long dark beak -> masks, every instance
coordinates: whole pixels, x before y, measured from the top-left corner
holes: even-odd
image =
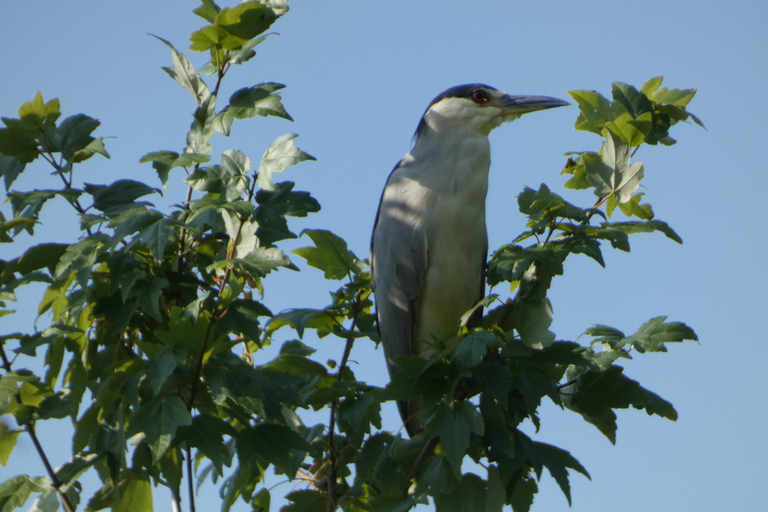
[[[570,105],[570,103],[553,97],[541,96],[517,96],[505,95],[500,100],[500,106],[505,109],[505,114],[514,114],[519,115],[530,112]]]

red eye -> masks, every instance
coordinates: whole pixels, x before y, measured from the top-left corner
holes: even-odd
[[[471,99],[477,104],[481,104],[485,103],[488,99],[488,97],[485,91],[481,89],[478,89],[473,91],[471,95]]]

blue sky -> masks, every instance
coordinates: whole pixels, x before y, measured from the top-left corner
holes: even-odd
[[[672,134],[680,142],[674,147],[643,147],[635,157],[646,165],[645,192],[658,218],[668,222],[685,240],[681,247],[660,235],[635,236],[630,254],[606,251],[606,270],[587,258],[572,257],[551,291],[558,339],[574,339],[593,323],[605,323],[631,333],[649,318],[663,314],[693,326],[701,341],[671,347],[670,353],[639,356],[625,364],[627,374],[672,402],[681,415],[675,423],[636,411],[620,411],[617,446],[575,415],[547,405],[536,439],[566,448],[589,470],[593,480],[572,476],[573,511],[765,510],[768,408],[762,387],[768,353],[765,330],[768,241],[768,179],[762,153],[768,133],[768,111],[765,88],[768,78],[768,4],[752,0],[737,2],[692,1],[476,2],[383,2],[291,0],[291,11],[273,27],[279,34],[259,46],[257,59],[227,76],[222,97],[241,87],[272,80],[286,84],[283,103],[295,120],[261,119],[236,125],[231,138],[215,137],[216,150],[238,149],[257,160],[272,140],[286,132],[298,133],[297,145],[319,159],[289,169],[285,177],[317,197],[324,210],[292,226],[329,228],[344,238],[360,257],[366,256],[379,194],[390,169],[410,147],[411,136],[425,107],[436,94],[457,83],[484,82],[513,94],[540,94],[569,99],[566,90],[595,89],[607,95],[614,80],[640,86],[646,79],[662,74],[668,87],[700,89],[689,108],[703,120],[709,131],[682,124]],[[94,158],[80,169],[80,180],[105,184],[124,177],[157,183],[150,165],[137,163],[142,154],[161,149],[181,151],[193,106],[192,98],[159,69],[171,63],[168,49],[147,33],[158,34],[185,51],[189,34],[204,23],[190,12],[197,2],[180,0],[116,2],[42,0],[35,2],[5,2],[0,9],[0,29],[6,48],[0,55],[0,116],[10,116],[39,89],[45,98],[59,97],[65,116],[82,112],[99,119],[112,160]],[[511,240],[524,226],[514,198],[526,186],[536,187],[543,182],[560,192],[563,152],[599,149],[597,136],[572,130],[578,109],[570,107],[530,115],[493,132],[488,218],[491,249]],[[271,309],[324,306],[334,285],[323,280],[321,272],[303,267],[300,273],[282,271],[266,280],[266,301]],[[38,233],[41,239],[70,241],[77,226],[64,203],[49,205]],[[8,466],[0,468],[0,482],[20,472],[43,474],[28,438],[21,437]],[[387,381],[381,352],[363,345],[355,348],[356,373],[381,386]],[[568,505],[553,480],[546,475],[532,510],[565,510]],[[56,466],[65,462],[69,441],[59,430],[43,429],[43,442]],[[31,329],[32,316],[24,313],[0,319],[0,332]],[[38,165],[13,188],[43,187],[49,171]],[[341,357],[342,342],[319,340],[320,360]],[[218,507],[214,488],[202,490],[201,509]],[[170,184],[164,200],[171,203],[183,201],[184,188]],[[583,206],[594,201],[587,193],[566,192],[566,198]],[[22,293],[19,310],[34,308],[36,295]],[[0,259],[20,255],[20,247],[0,246]],[[399,428],[393,406],[385,419],[385,428]],[[167,500],[160,494],[156,510],[166,510]],[[283,484],[272,494],[287,493],[293,484]],[[286,247],[308,245],[306,238]]]

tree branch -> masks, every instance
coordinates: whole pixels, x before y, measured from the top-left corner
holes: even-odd
[[[73,512],[76,510],[67,496],[61,489],[63,483],[58,478],[36,434],[33,421],[22,426],[29,435],[36,450],[46,470],[52,485],[56,490],[66,512]],[[10,362],[7,357],[2,343],[0,343],[0,357],[2,360],[3,368],[7,374],[12,371]],[[19,405],[23,405],[19,391],[15,393],[15,399]]]

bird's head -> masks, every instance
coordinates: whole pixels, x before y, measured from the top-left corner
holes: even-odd
[[[492,130],[503,123],[517,119],[523,114],[534,111],[569,105],[569,103],[556,98],[543,96],[513,96],[484,84],[467,84],[450,88],[439,95],[431,102],[421,119],[415,135],[416,139],[430,129],[439,132],[458,129],[473,131],[487,136]]]

